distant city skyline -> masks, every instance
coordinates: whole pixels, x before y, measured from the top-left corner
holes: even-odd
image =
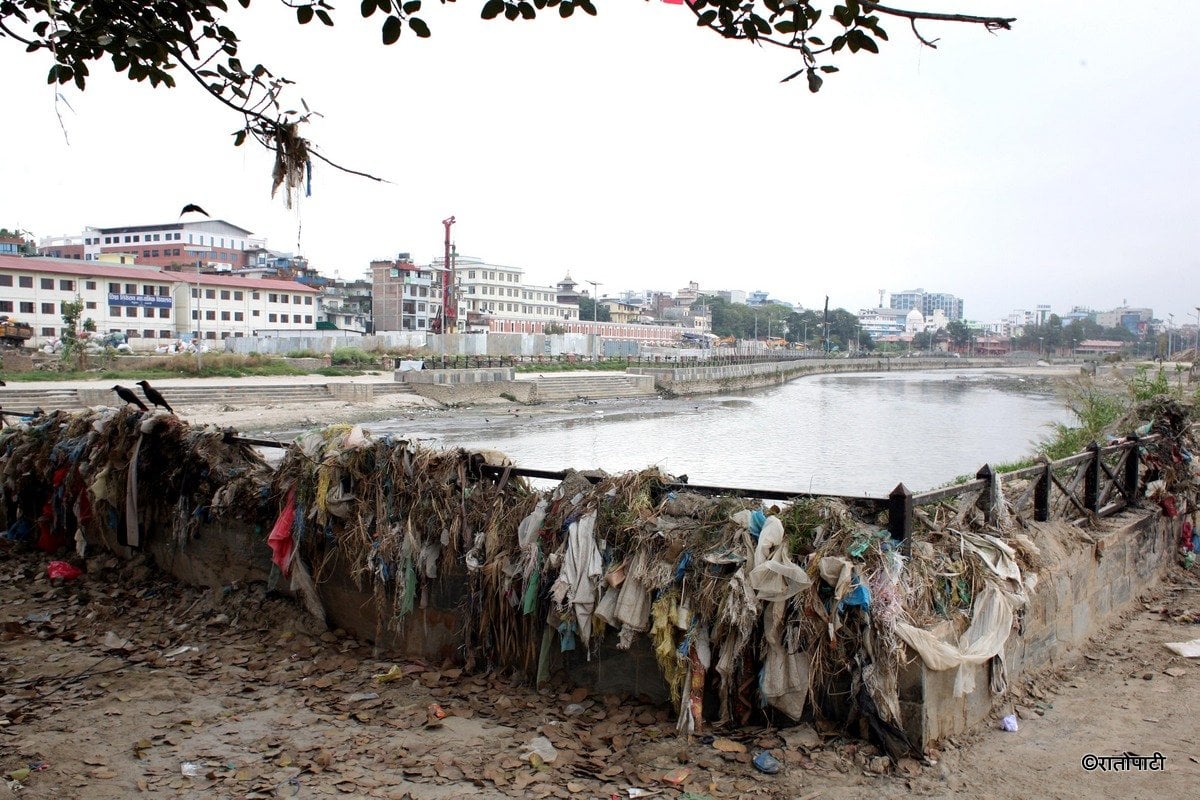
[[[930,24],[938,50],[921,49],[900,25],[880,55],[856,55],[816,94],[778,79],[795,68],[789,54],[722,41],[679,21],[688,9],[659,3],[608,4],[598,17],[507,26],[430,8],[435,37],[380,47],[377,28],[344,9],[334,29],[283,27],[274,8],[232,9],[245,54],[297,81],[297,94],[322,114],[308,132],[331,158],[389,179],[381,185],[315,164],[311,194],[290,211],[269,194],[271,153],[228,146],[239,121],[186,82],[170,91],[133,84],[98,62],[85,92],[45,84],[48,59],[3,42],[0,52],[7,108],[20,111],[19,124],[7,128],[0,226],[25,228],[40,237],[134,221],[168,223],[189,202],[254,231],[275,249],[302,254],[323,274],[357,278],[372,260],[407,250],[427,262],[441,253],[442,219],[455,214],[457,248],[552,282],[567,272],[615,286],[759,288],[802,306],[875,307],[879,290],[922,287],[963,297],[969,319],[990,320],[1035,304],[1152,307],[1158,317],[1193,320],[1200,293],[1191,277],[1200,269],[1199,108],[1184,91],[1200,68],[1193,32],[1200,24],[1200,4],[1173,4],[1168,26],[1155,14],[1133,15],[1118,25],[1081,0],[1012,8],[1019,22],[1003,35]]]

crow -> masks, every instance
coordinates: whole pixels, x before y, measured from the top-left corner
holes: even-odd
[[[160,392],[149,385],[147,381],[143,380],[136,383],[141,386],[143,392],[148,400],[156,407],[161,406],[166,408],[169,412],[174,413],[173,409]]]
[[[6,383],[2,380],[0,380],[0,387],[6,386]]]
[[[120,385],[114,385],[113,390],[121,399],[128,403],[134,404],[144,411],[148,411],[147,407],[137,396],[134,392],[127,388]]]
[[[183,207],[180,213],[180,217],[187,213],[192,212],[199,213],[205,216],[209,216],[209,214],[202,208],[198,205],[189,203]]]

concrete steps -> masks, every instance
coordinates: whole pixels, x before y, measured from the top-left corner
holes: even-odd
[[[584,398],[589,400],[649,396],[654,396],[656,392],[653,378],[649,376],[641,376],[624,373],[599,374],[589,375],[572,375],[562,376],[556,375],[540,376],[534,379],[537,386],[537,397],[539,401],[557,401]]]

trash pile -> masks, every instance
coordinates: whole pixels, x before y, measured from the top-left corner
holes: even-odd
[[[314,618],[324,621],[321,586],[335,576],[347,576],[373,601],[377,641],[433,603],[433,589],[446,580],[463,581],[461,664],[466,673],[509,674],[541,686],[556,669],[638,648],[651,655],[671,698],[678,731],[694,735],[716,725],[809,718],[829,729],[854,730],[879,742],[894,760],[911,750],[898,689],[901,670],[916,656],[931,670],[955,670],[955,695],[973,692],[977,667],[987,665],[991,692],[1006,692],[1003,649],[1037,580],[1039,548],[1008,512],[999,477],[975,498],[979,512],[917,514],[919,532],[910,544],[892,540],[879,508],[823,496],[770,507],[742,498],[693,493],[656,468],[617,475],[571,472],[551,489],[534,488],[499,452],[434,451],[402,438],[373,438],[357,426],[336,425],[300,436],[273,471],[253,450],[213,428],[191,427],[171,414],[121,408],[56,414],[5,430],[0,439],[0,473],[9,537],[48,549],[99,544],[118,552],[164,535],[183,545],[206,522],[232,519],[261,524],[275,563]],[[1196,488],[1185,417],[1173,434],[1147,452],[1152,480],[1187,498],[1182,510],[1194,513]]]
[[[1200,537],[1194,532],[1200,505],[1200,462],[1196,458],[1200,445],[1192,421],[1195,412],[1194,405],[1167,395],[1159,395],[1136,405],[1120,423],[1122,429],[1135,431],[1135,436],[1142,437],[1158,434],[1162,438],[1140,445],[1141,458],[1145,468],[1143,479],[1145,495],[1159,506],[1164,516],[1171,518],[1182,518],[1178,547],[1182,565],[1190,569],[1200,557]]]
[[[202,524],[227,518],[253,523],[272,516],[274,505],[267,493],[272,472],[260,455],[250,447],[225,441],[223,432],[215,427],[192,427],[169,412],[141,412],[129,406],[121,409],[94,409],[76,413],[57,411],[0,430],[0,484],[4,501],[3,515],[8,527],[2,536],[51,552],[64,548],[74,549],[81,558],[91,546],[121,553],[121,548],[143,546],[151,536],[166,536],[182,546],[186,539],[197,534]]]
[[[905,554],[867,505],[856,509],[835,498],[815,498],[771,509],[741,498],[709,497],[681,489],[658,469],[613,476],[572,472],[550,491],[534,490],[526,481],[505,474],[498,454],[428,450],[405,440],[373,438],[346,424],[300,437],[279,466],[272,493],[286,500],[270,536],[276,562],[318,614],[318,587],[340,561],[363,591],[375,597],[378,631],[400,628],[414,609],[428,605],[432,584],[449,574],[468,574],[462,653],[466,671],[507,671],[541,685],[559,665],[649,646],[672,699],[680,732],[698,733],[710,725],[812,716],[839,727],[856,718],[896,759],[911,749],[900,710],[897,681],[909,646],[933,669],[958,669],[957,692],[973,690],[973,666],[999,658],[1026,593],[1022,567],[1037,550],[1026,536],[1012,544],[986,533],[946,532]],[[946,643],[927,628],[949,619],[956,643]],[[995,691],[1004,690],[1002,661],[993,670]]]

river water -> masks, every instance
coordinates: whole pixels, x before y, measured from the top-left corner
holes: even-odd
[[[597,468],[615,472],[657,465],[672,475],[688,474],[691,483],[826,493],[884,495],[900,482],[917,492],[977,471],[981,465],[1015,460],[1030,455],[1034,442],[1048,435],[1051,423],[1074,421],[1047,379],[997,370],[963,371],[865,373],[805,377],[777,387],[714,397],[578,403],[563,413],[533,414],[519,407],[495,407],[466,416],[396,419],[369,425],[371,431],[403,434],[429,445],[495,449],[505,452],[517,465],[544,469]]]

